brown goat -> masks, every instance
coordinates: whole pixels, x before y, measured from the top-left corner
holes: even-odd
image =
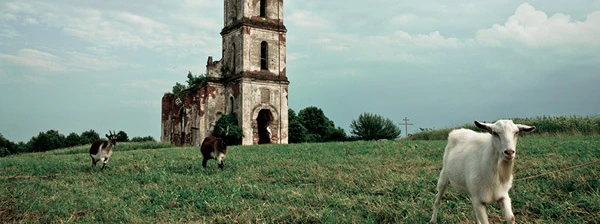
[[[221,138],[213,137],[209,136],[204,139],[200,149],[203,156],[202,166],[206,168],[207,161],[211,159],[217,159],[218,167],[222,170],[224,169],[224,165],[222,160],[225,156],[227,152],[227,145],[225,141]]]

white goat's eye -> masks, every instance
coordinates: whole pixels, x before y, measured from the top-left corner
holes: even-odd
[[[492,132],[493,135],[499,137],[499,134],[496,132]]]

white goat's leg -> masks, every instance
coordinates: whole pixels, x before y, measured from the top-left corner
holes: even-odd
[[[441,204],[441,199],[449,183],[449,179],[447,177],[444,173],[443,168],[438,179],[437,187],[438,193],[436,194],[436,198],[434,204],[433,214],[431,219],[430,222],[432,223],[436,223],[437,221],[437,217],[439,210],[440,202]]]
[[[224,165],[222,160],[224,156],[222,155],[224,154],[219,154],[217,157],[218,167],[222,170],[224,169]]]
[[[511,204],[511,199],[507,196],[498,201],[498,202],[503,213],[507,224],[511,224],[515,223],[515,218],[512,211]]]
[[[486,211],[486,207],[485,203],[483,203],[477,198],[472,198],[472,203],[474,212],[476,217],[477,223],[482,224],[489,224],[488,220],[488,216]]]

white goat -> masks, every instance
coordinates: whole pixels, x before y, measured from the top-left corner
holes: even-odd
[[[477,223],[484,224],[488,223],[488,217],[486,211],[486,204],[498,201],[507,223],[514,223],[515,219],[511,207],[511,201],[508,192],[512,185],[512,170],[516,154],[517,136],[518,132],[532,132],[536,127],[518,124],[514,124],[512,120],[500,120],[493,124],[474,122],[477,127],[486,130],[490,133],[480,133],[466,129],[456,129],[449,134],[448,141],[443,158],[443,167],[440,174],[437,186],[438,193],[435,200],[432,218],[429,222],[436,223],[441,199],[449,183],[458,191],[470,194]]]
[[[98,161],[102,161],[103,162],[102,171],[106,166],[109,159],[112,154],[112,150],[116,143],[117,136],[114,132],[114,130],[112,134],[109,129],[109,135],[105,136],[109,139],[107,140],[98,140],[94,142],[91,146],[89,151],[92,162],[92,167],[93,169]]]

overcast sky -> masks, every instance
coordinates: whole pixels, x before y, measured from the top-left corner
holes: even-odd
[[[376,113],[400,123],[404,117],[410,118],[409,134],[420,128],[444,128],[470,123],[474,120],[494,121],[499,118],[572,115],[600,115],[600,0],[535,0],[527,2],[514,0],[454,1],[340,0],[290,0],[284,2],[284,23],[287,28],[287,75],[290,81],[289,106],[297,112],[309,106],[318,106],[337,125],[349,132],[349,123],[363,112]],[[124,130],[130,137],[151,135],[160,140],[161,98],[177,82],[185,83],[188,70],[197,75],[204,73],[208,56],[221,59],[221,30],[223,26],[223,1],[210,0],[166,1],[132,1],[2,0],[0,4],[0,133],[13,142],[26,141],[44,130],[55,129],[66,135],[92,129],[103,135],[110,130]]]

